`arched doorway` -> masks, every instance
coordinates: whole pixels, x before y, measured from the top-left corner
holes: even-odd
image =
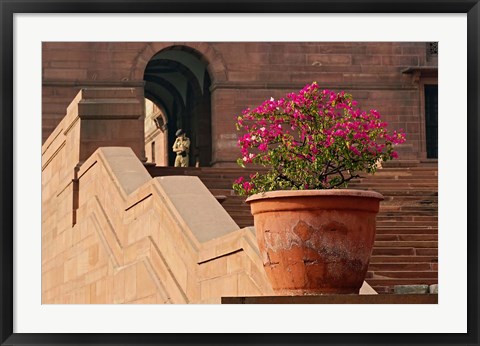
[[[171,149],[175,140],[175,132],[180,128],[184,130],[191,141],[190,156],[190,165],[210,166],[212,153],[211,132],[211,103],[210,88],[211,80],[207,68],[208,63],[197,50],[184,46],[172,46],[158,52],[151,58],[145,69],[144,75],[145,87],[145,96],[162,110],[164,120],[163,129],[158,128],[162,131],[168,153],[168,164],[173,165],[175,157]]]

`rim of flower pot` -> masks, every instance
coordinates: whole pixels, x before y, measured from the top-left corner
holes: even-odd
[[[282,190],[263,192],[255,194],[251,196],[246,199],[246,203],[250,203],[255,201],[273,198],[282,198],[297,197],[324,196],[347,197],[349,196],[354,197],[358,197],[375,198],[380,200],[384,200],[384,196],[378,192],[367,190],[345,189],[327,189],[323,190]]]

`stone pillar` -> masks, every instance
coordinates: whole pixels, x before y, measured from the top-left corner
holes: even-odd
[[[144,100],[142,88],[87,88],[80,91],[80,99],[78,102],[79,134],[79,161],[82,162],[88,158],[97,148],[111,146],[130,147],[141,161],[146,162],[144,142],[145,137],[144,130]]]

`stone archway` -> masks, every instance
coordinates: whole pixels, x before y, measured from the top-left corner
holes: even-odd
[[[191,141],[189,165],[209,166],[212,158],[211,111],[211,99],[210,92],[211,78],[208,68],[209,64],[202,54],[191,47],[183,45],[173,45],[162,49],[153,54],[145,67],[143,77],[145,84],[145,97],[163,109],[165,114],[166,122],[164,129],[166,133],[167,148],[171,148],[175,139],[175,132],[180,128],[184,130]],[[168,156],[168,164],[173,165],[175,156],[170,152]]]
[[[151,43],[146,43],[144,47],[137,56],[130,72],[130,80],[135,81],[139,81],[143,80],[144,71],[148,63],[154,55],[163,50],[178,46],[188,47],[198,52],[207,63],[207,69],[211,79],[212,84],[227,81],[227,70],[224,62],[222,56],[215,51],[209,43],[199,42],[191,42],[187,43],[181,42],[153,42]]]

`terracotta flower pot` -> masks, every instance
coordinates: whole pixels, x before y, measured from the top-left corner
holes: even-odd
[[[254,217],[257,239],[265,270],[275,292],[280,295],[335,294],[341,293],[357,295],[365,277],[372,251],[376,228],[376,215],[379,210],[379,203],[384,197],[375,191],[344,190],[335,190],[273,191],[254,195],[247,199]]]

